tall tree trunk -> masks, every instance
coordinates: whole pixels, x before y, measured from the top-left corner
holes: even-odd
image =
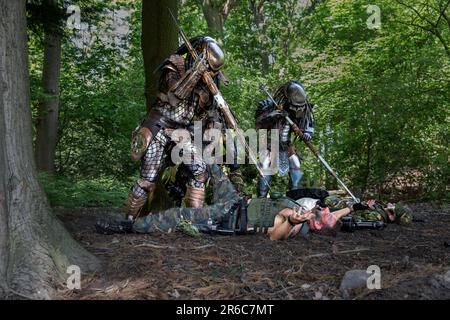
[[[197,0],[202,9],[205,18],[207,23],[209,33],[217,38],[220,43],[224,32],[224,25],[227,18],[230,12],[239,2],[239,0]]]
[[[32,145],[31,114],[29,100],[29,87],[25,4],[25,0],[6,1],[2,0],[0,4],[0,289],[1,297],[16,295],[39,299],[51,298],[55,292],[55,285],[64,281],[67,276],[66,272],[69,265],[78,265],[83,273],[98,269],[99,261],[74,241],[51,211],[47,200],[37,180]]]
[[[269,56],[270,54],[268,50],[267,51],[268,46],[267,25],[264,16],[264,5],[267,0],[251,0],[249,2],[250,8],[253,14],[254,22],[259,31],[260,37],[260,49],[261,65],[261,69],[264,75],[269,73],[269,67],[270,61]]]
[[[6,295],[8,286],[6,281],[7,275],[7,267],[9,263],[8,259],[9,255],[8,251],[9,245],[8,241],[9,237],[6,201],[6,188],[7,180],[3,170],[6,166],[6,150],[5,145],[2,140],[6,135],[4,123],[4,116],[3,112],[0,112],[0,136],[1,137],[0,144],[0,297],[4,297]],[[5,84],[4,85],[2,76],[3,68],[0,73],[0,102],[4,103],[2,97]],[[3,54],[2,50],[0,50],[1,54],[0,59],[0,66],[2,66]],[[3,109],[3,103],[0,107]]]
[[[178,46],[178,31],[168,10],[168,7],[176,18],[178,11],[177,0],[142,0],[142,28],[141,43],[144,61],[145,77],[145,89],[147,108],[149,110],[156,98],[158,91],[159,73],[154,71]],[[151,210],[166,209],[170,203],[169,198],[160,177],[157,183],[157,186],[154,192],[153,201],[147,205]]]
[[[145,73],[145,91],[148,110],[156,99],[159,75],[153,71],[178,47],[178,32],[168,10],[168,7],[176,17],[177,15],[177,0],[142,0],[142,27],[141,44],[143,53]]]
[[[57,22],[44,26],[45,31],[44,48],[44,56],[42,78],[42,87],[45,97],[39,102],[35,150],[36,162],[38,170],[50,172],[54,172],[55,168],[54,162],[55,158],[55,153],[57,141],[58,123],[59,101],[59,88],[61,61],[61,36],[59,31],[55,26]],[[46,6],[58,6],[58,0],[46,0]]]

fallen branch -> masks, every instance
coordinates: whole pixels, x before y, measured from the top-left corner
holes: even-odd
[[[148,247],[158,249],[187,249],[198,250],[216,246],[213,244],[209,244],[196,247],[188,248],[190,247],[178,247],[168,246],[164,246],[148,243],[144,243],[134,246],[137,247]]]
[[[148,247],[156,249],[176,249],[176,247],[168,246],[164,246],[158,245],[147,243],[143,243],[135,246],[136,247]]]
[[[34,300],[36,299],[32,297],[25,294],[23,294],[14,290],[15,289],[7,288],[7,292],[11,293],[17,296],[30,300]]]
[[[368,248],[357,248],[359,249],[347,250],[342,251],[327,253],[323,253],[315,254],[303,257],[306,259],[318,257],[322,257],[331,255],[342,254],[359,252],[371,250]]]
[[[208,245],[204,245],[192,248],[194,250],[204,249],[207,248],[216,246],[213,244],[206,244]]]

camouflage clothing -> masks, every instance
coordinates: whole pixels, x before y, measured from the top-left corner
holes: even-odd
[[[359,210],[352,213],[352,215],[356,218],[363,220],[370,221],[385,221],[385,222],[389,221],[387,215],[382,208],[381,208],[376,207],[378,208],[376,208],[372,210]]]
[[[391,221],[387,213],[383,208],[387,206],[380,202],[376,202],[374,209],[364,210],[359,210],[352,213],[352,216],[358,219],[369,221],[376,221],[393,222],[404,225],[408,224],[412,222],[412,214],[409,208],[404,205],[400,203],[395,205],[395,220]],[[325,198],[324,202],[330,209],[330,211],[334,211],[349,207],[348,206],[347,203],[351,202],[351,198],[342,197],[337,195],[333,195]]]
[[[395,206],[395,211],[396,217],[395,222],[402,225],[406,225],[411,223],[413,218],[412,214],[411,209],[402,203],[397,203]]]
[[[236,190],[228,179],[217,165],[211,165],[212,182],[214,187],[214,196],[212,205],[201,208],[171,208],[162,212],[151,214],[145,217],[137,219],[133,226],[133,231],[139,233],[151,233],[157,231],[168,232],[172,232],[181,228],[185,229],[187,223],[206,223],[210,218],[213,223],[220,223],[227,218],[227,214],[237,202],[241,200]]]
[[[331,195],[327,197],[324,200],[325,205],[329,207],[330,209],[330,211],[336,211],[348,207],[347,204],[348,200],[345,198],[341,197],[337,195]]]

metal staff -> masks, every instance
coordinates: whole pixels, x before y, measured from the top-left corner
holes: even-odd
[[[327,170],[338,182],[344,189],[352,198],[355,202],[359,203],[361,201],[353,195],[353,194],[347,187],[344,183],[337,175],[327,162],[320,154],[318,150],[308,141],[302,140],[318,159]],[[270,94],[264,85],[260,80],[260,88],[272,101],[278,110],[282,110],[282,107],[278,104],[276,102]],[[295,133],[300,132],[303,136],[303,133],[287,114],[285,118],[292,127]]]
[[[260,175],[265,176],[257,161],[257,157],[253,153],[252,149],[248,145],[244,137],[239,130],[237,122],[228,105],[225,101],[217,86],[211,76],[208,72],[203,74],[203,80],[212,94],[214,99],[222,113],[229,127],[235,130],[237,136],[241,143],[245,148],[248,153],[250,160],[253,161]],[[197,61],[198,55],[196,51],[191,44],[179,26],[176,19],[172,13],[170,9],[168,9],[171,16],[178,30],[181,37],[193,59]],[[264,180],[269,189],[270,187],[265,179]]]

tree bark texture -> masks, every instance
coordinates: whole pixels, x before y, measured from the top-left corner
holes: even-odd
[[[156,98],[158,87],[159,74],[155,71],[158,67],[178,46],[178,30],[171,17],[168,9],[171,10],[175,17],[177,16],[177,0],[142,0],[142,28],[141,43],[144,61],[145,77],[145,91],[148,110]]]
[[[269,68],[270,62],[269,57],[270,53],[267,49],[268,38],[267,31],[267,26],[264,15],[264,5],[267,0],[250,0],[249,3],[250,9],[253,13],[254,23],[259,31],[260,39],[260,48],[261,66],[261,70],[264,76],[269,73]]]
[[[69,234],[52,212],[37,179],[32,146],[32,132],[29,93],[28,63],[25,6],[25,0],[0,0],[0,297],[20,296],[36,299],[47,299],[54,296],[56,285],[63,283],[67,278],[66,270],[69,265],[79,265],[83,274],[99,268],[98,260],[81,247]]]
[[[207,23],[208,29],[212,36],[215,36],[221,39],[224,32],[224,25],[227,18],[233,8],[238,4],[239,4],[239,0],[198,0],[203,12],[205,19]]]

